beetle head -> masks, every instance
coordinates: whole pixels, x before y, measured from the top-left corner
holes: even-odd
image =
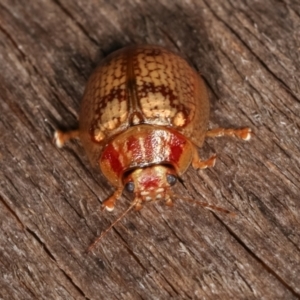
[[[142,168],[138,168],[133,171],[126,176],[125,175],[124,181],[125,189],[130,192],[135,194],[136,208],[139,208],[142,202],[147,201],[164,200],[164,198],[167,202],[170,198],[170,187],[174,185],[177,180],[177,176],[176,172],[172,167],[163,165],[153,165],[153,166]]]

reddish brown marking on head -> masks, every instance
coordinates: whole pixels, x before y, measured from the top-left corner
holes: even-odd
[[[140,180],[141,184],[145,190],[147,190],[159,187],[160,181],[160,179],[155,173],[151,172],[151,174],[149,171],[149,174],[145,174]]]
[[[124,179],[124,184],[125,186],[130,183],[130,187],[134,187],[133,191],[135,194],[136,199],[140,202],[145,201],[151,201],[168,198],[170,193],[170,188],[171,186],[168,180],[168,175],[173,175],[177,177],[175,170],[171,166],[158,165],[154,165],[149,167],[136,169],[126,177]]]

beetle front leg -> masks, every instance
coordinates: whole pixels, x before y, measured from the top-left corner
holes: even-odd
[[[165,204],[170,207],[174,206],[173,205],[173,202],[171,196],[167,194],[165,198]]]
[[[142,201],[140,198],[135,198],[134,203],[135,201],[134,208],[135,206],[135,211],[138,211],[142,209],[143,208]]]
[[[121,196],[123,191],[123,187],[124,186],[120,187],[114,192],[112,196],[111,196],[106,200],[103,202],[102,206],[102,210],[106,209],[106,210],[111,212],[112,211],[114,210],[115,203]]]
[[[209,130],[206,132],[206,136],[209,137],[219,137],[226,136],[237,137],[247,141],[250,140],[251,136],[251,128],[235,129],[217,128],[215,129]]]

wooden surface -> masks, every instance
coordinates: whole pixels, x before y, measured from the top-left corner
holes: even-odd
[[[0,160],[0,225],[0,299],[296,299],[300,298],[300,154],[299,122],[300,104],[300,2],[285,0],[233,1],[229,0],[153,1],[58,0],[18,1],[0,0],[0,7]],[[165,46],[184,55],[198,71],[202,73],[209,88],[212,104],[211,127],[251,127],[256,135],[249,143],[229,138],[208,139],[200,152],[204,159],[217,152],[218,159],[214,169],[194,171],[191,167],[183,177],[187,190],[181,184],[176,187],[176,194],[223,207],[237,213],[235,218],[209,211],[178,199],[172,209],[158,203],[148,205],[139,212],[131,212],[108,234],[91,254],[84,253],[88,246],[130,203],[130,197],[125,194],[113,213],[99,211],[100,203],[114,191],[99,171],[91,168],[79,142],[69,143],[64,149],[58,149],[51,143],[54,129],[76,128],[79,103],[88,77],[98,62],[109,53],[126,45],[138,43],[152,43]]]

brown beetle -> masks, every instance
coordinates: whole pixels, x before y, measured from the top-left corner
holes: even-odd
[[[88,81],[81,105],[79,120],[79,130],[64,133],[60,131],[55,131],[55,141],[59,148],[70,138],[79,137],[92,164],[98,165],[105,176],[116,189],[113,195],[103,203],[103,207],[110,211],[114,208],[116,200],[121,196],[124,187],[130,192],[134,193],[134,200],[128,209],[111,225],[109,229],[117,222],[132,208],[140,209],[144,201],[165,200],[169,206],[172,202],[171,187],[190,165],[197,169],[202,169],[215,165],[215,156],[205,161],[200,160],[197,150],[203,143],[206,136],[211,137],[230,135],[249,140],[251,136],[250,128],[240,129],[227,129],[219,128],[207,131],[209,115],[209,102],[207,92],[203,81],[194,69],[181,57],[168,50],[158,46],[145,45],[128,47],[115,52],[107,57],[96,69]],[[210,205],[201,203],[201,205],[210,207],[223,211],[227,211]],[[90,250],[96,243],[108,230],[107,230],[91,245]]]

